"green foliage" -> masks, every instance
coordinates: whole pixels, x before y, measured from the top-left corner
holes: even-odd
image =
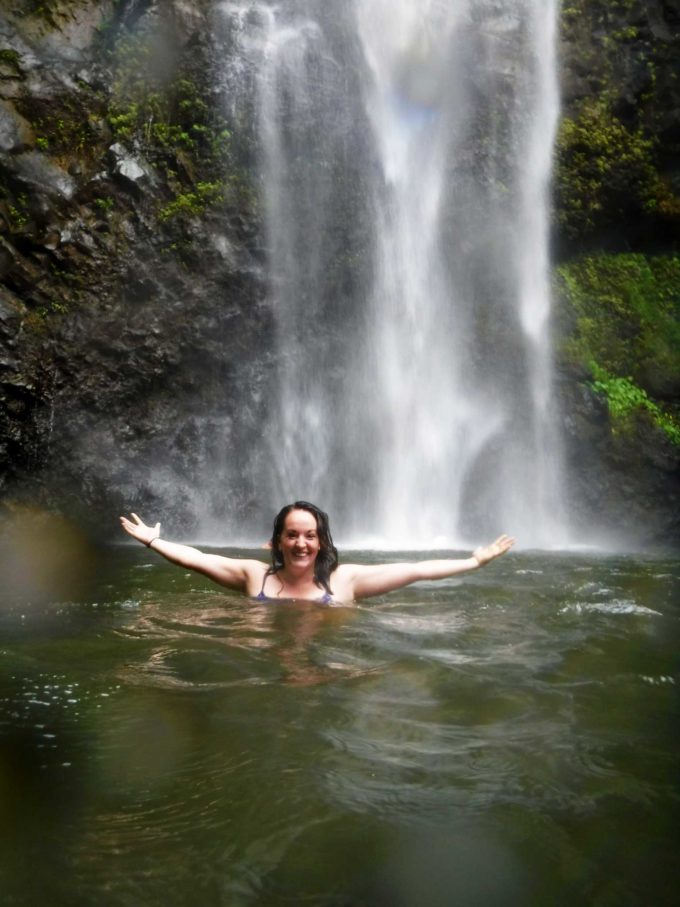
[[[594,380],[591,387],[606,398],[614,430],[618,432],[630,431],[640,417],[650,419],[675,444],[680,444],[680,424],[669,406],[660,402],[676,400],[680,386],[680,256],[647,256],[640,254],[598,254],[558,267],[558,291],[561,298],[560,316],[568,327],[560,350],[563,363],[580,371],[587,370]]]
[[[26,97],[17,101],[17,106],[24,117],[30,121],[38,136],[35,146],[42,151],[49,151],[56,156],[63,156],[70,159],[76,156],[89,156],[97,146],[98,140],[93,124],[97,117],[97,110],[101,108],[101,101],[90,89],[84,88],[77,94],[63,94],[46,100],[34,97]]]
[[[662,430],[673,444],[680,446],[680,424],[658,404],[651,400],[645,391],[635,383],[631,377],[622,377],[613,375],[593,361],[590,366],[594,381],[590,383],[593,390],[605,396],[614,430],[618,432],[628,432],[633,428],[635,417],[642,413],[649,417],[658,428]]]
[[[593,360],[612,373],[622,375],[632,374],[635,381],[648,388],[654,386],[680,387],[680,256],[647,256],[640,254],[597,254],[558,267],[558,291],[563,303],[562,316],[571,323],[567,338],[562,345],[562,358],[573,367],[584,368]]]
[[[64,0],[29,0],[26,11],[30,15],[42,20],[51,27],[57,27],[60,16],[64,14],[65,8],[70,4],[62,2]]]
[[[0,65],[4,65],[9,68],[13,69],[16,73],[20,73],[20,66],[21,56],[16,50],[5,48],[0,50]]]
[[[116,139],[141,152],[148,163],[158,171],[175,196],[158,211],[161,223],[171,223],[177,219],[200,216],[209,208],[224,202],[245,206],[249,195],[243,188],[244,176],[234,170],[231,149],[231,134],[224,119],[207,100],[208,72],[194,56],[184,60],[159,44],[157,35],[141,31],[120,39],[113,52],[114,80],[107,118]]]
[[[68,306],[64,302],[53,299],[48,302],[49,303],[39,305],[35,310],[35,315],[42,320],[46,320],[52,315],[62,314],[68,311]]]
[[[29,204],[26,194],[22,193],[15,199],[14,203],[10,202],[7,207],[10,220],[10,226],[12,231],[21,232],[29,222],[28,204]]]
[[[569,239],[582,239],[625,215],[635,212],[651,212],[658,204],[658,177],[653,158],[654,144],[641,128],[631,130],[612,114],[605,98],[589,98],[583,102],[576,116],[564,118],[557,137],[556,208],[558,222]]]
[[[160,221],[165,221],[182,216],[201,216],[207,208],[220,203],[224,198],[224,185],[220,182],[198,182],[193,191],[178,194],[172,201],[161,209],[159,215]]]
[[[153,35],[138,32],[121,40],[116,47],[114,63],[116,72],[108,118],[117,140],[136,143],[154,163],[161,165],[179,151],[190,155],[197,166],[226,167],[229,161],[230,147],[230,136],[223,119],[214,112],[203,96],[204,89],[179,64],[179,70],[170,74],[163,69],[162,61],[167,49],[158,45]]]
[[[653,233],[660,246],[673,238],[680,215],[680,201],[673,175],[674,150],[667,119],[675,108],[673,43],[659,39],[651,20],[643,14],[639,0],[566,0],[561,13],[562,68],[568,76],[564,119],[557,137],[555,176],[555,219],[560,241],[585,249],[602,239],[614,237],[635,247],[644,235],[647,242]]]
[[[131,102],[128,106],[122,107],[114,105],[111,109],[118,112],[110,112],[108,117],[109,123],[118,139],[126,139],[132,136],[138,123],[139,115],[138,105]]]
[[[71,16],[76,8],[82,8],[85,4],[84,0],[24,0],[24,5],[26,13],[43,20],[51,27],[58,27],[60,21]],[[115,4],[119,0],[114,0]]]
[[[94,205],[102,212],[108,212],[113,209],[114,203],[113,198],[109,197],[99,197],[94,200]]]
[[[629,25],[621,28],[617,31],[611,33],[610,40],[615,42],[626,41],[633,41],[638,37],[639,29],[633,25]]]

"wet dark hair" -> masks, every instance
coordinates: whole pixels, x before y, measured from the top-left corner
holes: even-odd
[[[271,555],[272,565],[267,571],[266,576],[274,574],[283,567],[284,563],[279,541],[284,528],[285,520],[289,513],[295,510],[303,510],[313,515],[316,521],[319,544],[319,548],[314,567],[314,581],[331,595],[330,576],[338,565],[338,553],[331,536],[328,515],[315,505],[305,501],[298,501],[283,507],[274,520],[271,542]]]

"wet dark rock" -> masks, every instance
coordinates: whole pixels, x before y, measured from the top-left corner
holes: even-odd
[[[15,109],[10,101],[0,101],[0,151],[4,152],[17,153],[23,152],[34,144],[34,135],[30,125]]]
[[[57,249],[61,243],[61,232],[56,229],[52,231],[48,231],[39,241],[47,250],[53,251]]]
[[[14,248],[0,237],[0,277],[2,277],[10,271],[14,265],[16,254]]]
[[[138,159],[133,156],[123,145],[117,143],[109,147],[108,152],[108,158],[112,172],[121,177],[126,181],[138,187],[149,179],[149,172]]]
[[[566,380],[560,385],[571,511],[585,538],[597,537],[599,531],[611,540],[612,534],[626,544],[645,546],[660,544],[671,545],[680,538],[680,449],[642,413],[636,418],[633,425],[622,430],[610,420],[606,402],[584,384]]]
[[[73,195],[77,185],[67,172],[40,153],[31,151],[17,156],[14,163],[14,171],[16,176],[26,189],[33,193],[42,191],[51,194],[55,194],[69,200]]]

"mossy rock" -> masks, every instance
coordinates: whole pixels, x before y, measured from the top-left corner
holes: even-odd
[[[614,115],[606,102],[600,99],[587,99],[575,116],[563,118],[557,138],[557,163],[555,183],[556,218],[559,227],[569,240],[580,243],[592,236],[614,227],[624,219],[653,213],[658,206],[659,180],[654,160],[654,142],[641,129],[631,130]]]
[[[676,251],[680,216],[680,181],[678,143],[680,124],[680,81],[677,77],[677,50],[680,34],[676,0],[671,3],[647,3],[640,0],[568,0],[561,9],[560,50],[562,81],[563,119],[556,142],[554,217],[556,248],[561,256],[596,248],[621,251],[640,250],[656,253]]]
[[[558,292],[562,301],[561,319],[564,335],[560,347],[562,362],[574,369],[587,369],[592,361],[611,374],[631,379],[653,397],[675,404],[680,400],[680,255],[650,256],[642,254],[606,254],[600,253],[558,267]]]

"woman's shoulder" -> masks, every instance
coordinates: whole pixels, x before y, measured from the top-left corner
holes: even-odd
[[[340,579],[345,577],[350,576],[354,573],[357,565],[345,563],[341,563],[331,572],[331,577]]]
[[[334,599],[341,601],[352,601],[354,597],[354,582],[356,575],[358,565],[352,564],[340,564],[331,574],[330,581]]]
[[[351,563],[341,563],[331,575],[340,579],[350,579],[355,576],[369,565],[363,565]]]
[[[251,577],[262,578],[271,566],[265,562],[254,559],[248,559],[242,561],[244,571]]]
[[[254,597],[262,591],[269,566],[267,563],[254,559],[243,561],[243,568],[245,575],[245,590],[247,595]]]

